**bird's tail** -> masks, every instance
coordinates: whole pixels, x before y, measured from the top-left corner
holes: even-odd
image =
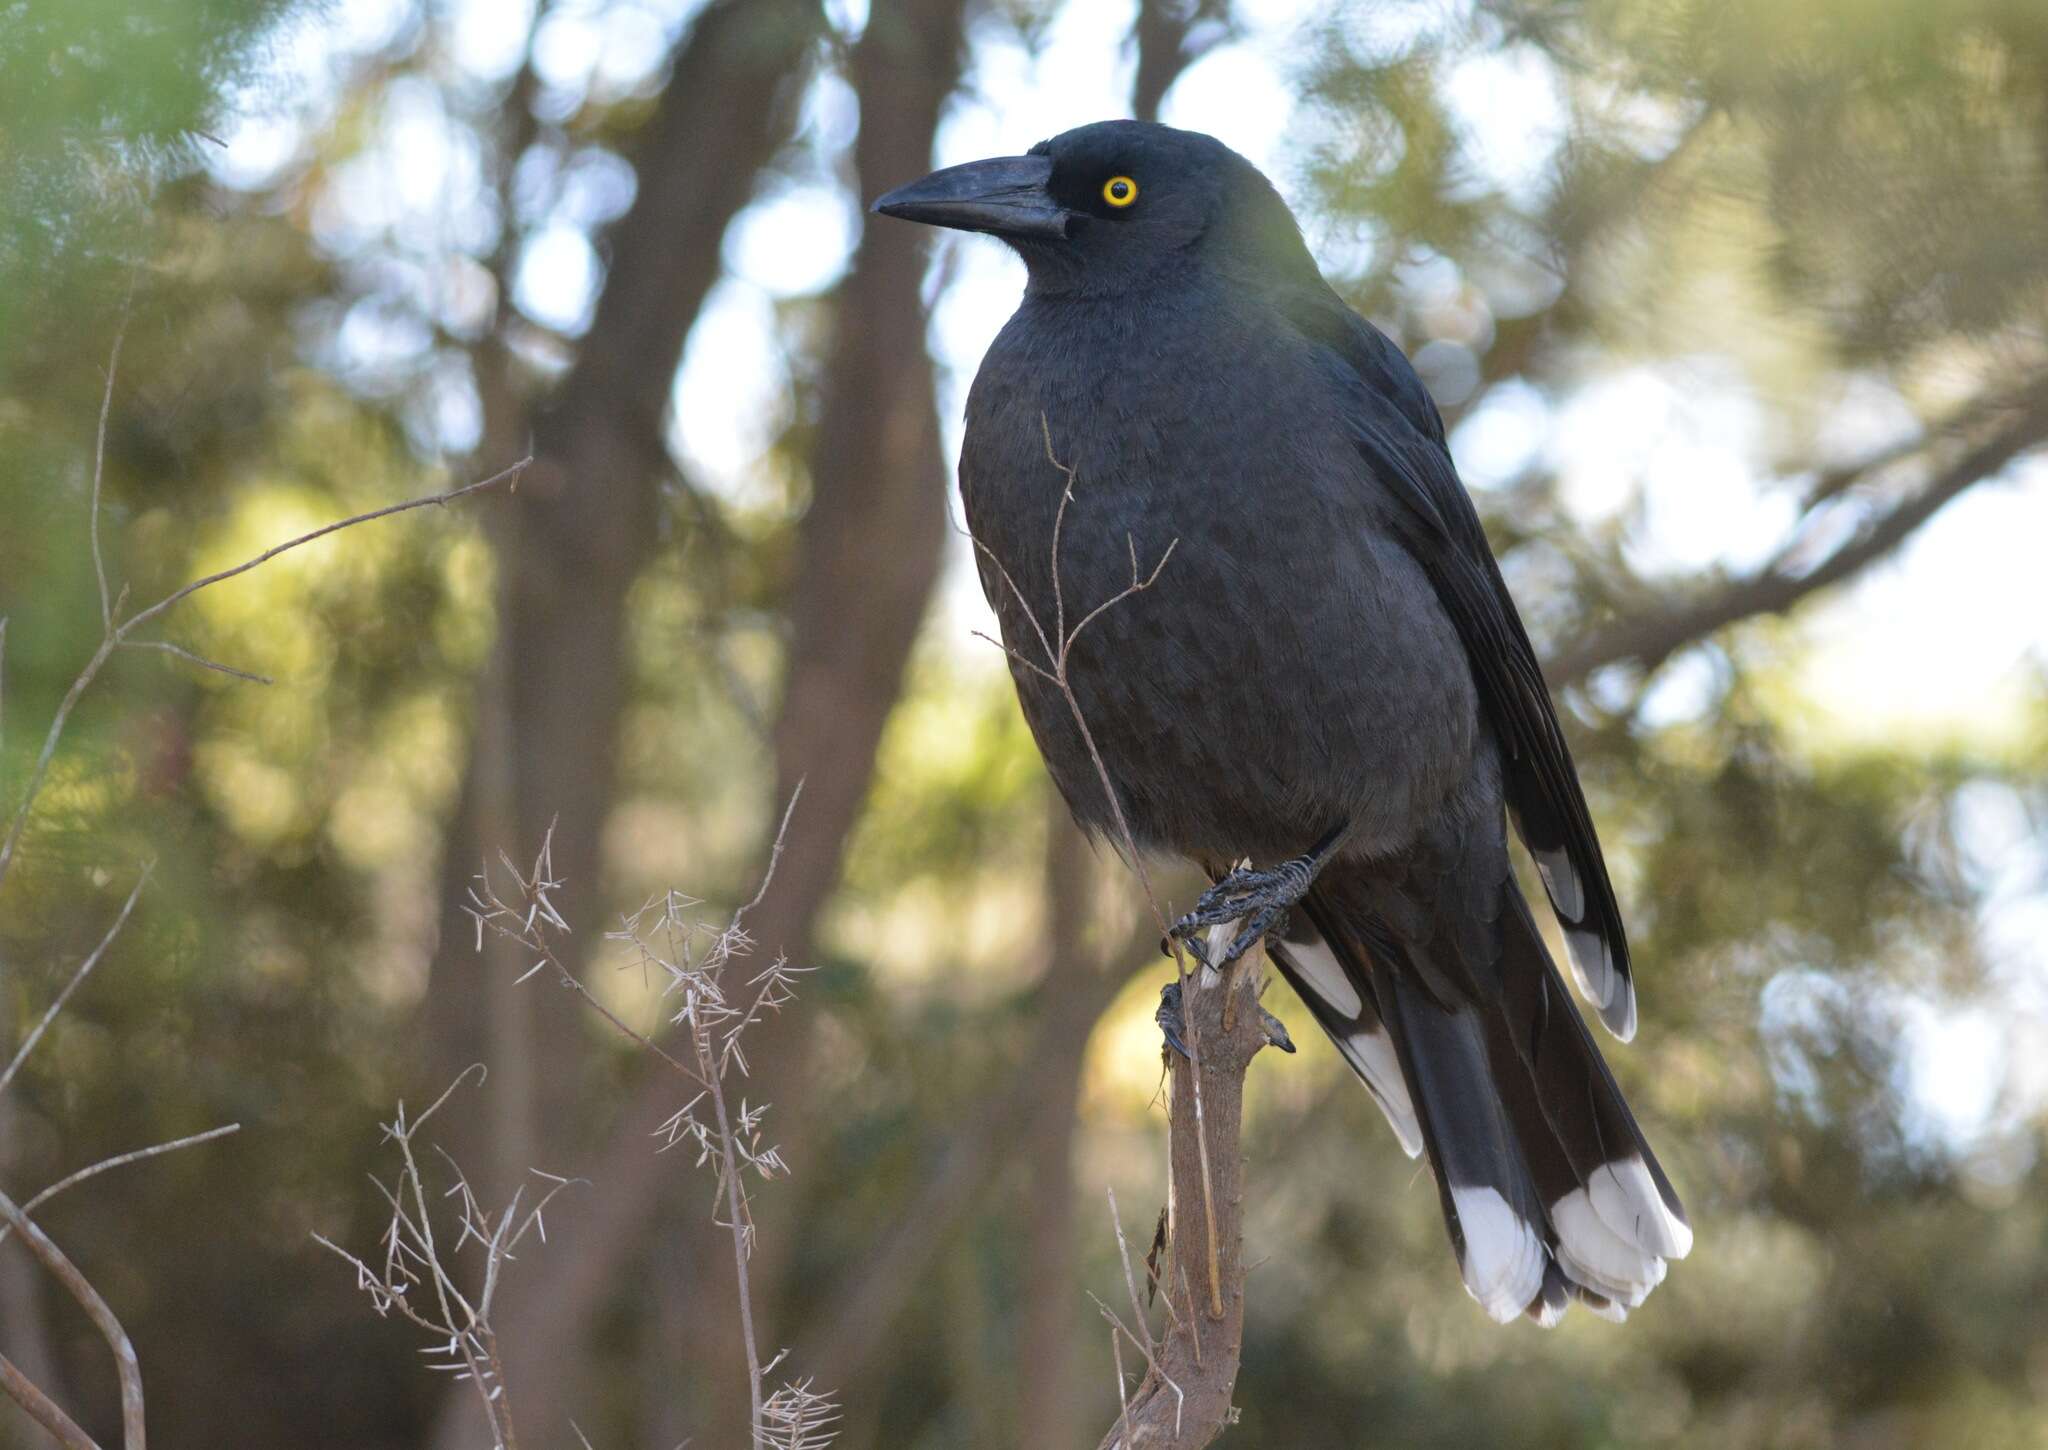
[[[1682,1208],[1561,981],[1519,890],[1503,883],[1500,965],[1476,1000],[1446,1001],[1447,974],[1425,958],[1431,947],[1407,944],[1350,902],[1337,882],[1313,890],[1286,941],[1269,943],[1274,960],[1376,1098],[1410,1156],[1426,1151],[1466,1287],[1491,1317],[1504,1323],[1524,1313],[1546,1327],[1557,1322],[1572,1297],[1607,1317],[1622,1319],[1663,1279],[1668,1260],[1686,1255],[1693,1238]]]

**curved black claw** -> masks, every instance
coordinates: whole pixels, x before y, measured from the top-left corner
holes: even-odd
[[[1176,981],[1166,983],[1161,989],[1161,1002],[1154,1017],[1162,1032],[1165,1044],[1184,1059],[1192,1060],[1184,1041],[1185,1024],[1182,1012],[1182,997],[1180,984]]]
[[[1261,1007],[1260,1012],[1261,1023],[1268,1044],[1290,1054],[1295,1053],[1297,1049],[1283,1023],[1275,1016]]]

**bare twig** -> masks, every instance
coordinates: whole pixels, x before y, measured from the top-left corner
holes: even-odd
[[[67,1189],[108,1170],[216,1139],[239,1130],[233,1123],[198,1134],[107,1158],[69,1175],[35,1195],[27,1204],[12,1212],[0,1207],[0,1241],[19,1226],[33,1234],[41,1234],[32,1222],[33,1211]],[[13,1364],[0,1357],[0,1388],[64,1446],[98,1450],[97,1444]],[[142,1409],[140,1380],[132,1349],[110,1311],[103,1316],[86,1307],[113,1350],[121,1376],[127,1444],[139,1446]],[[73,1266],[69,1277],[50,1260],[56,1248],[45,1239],[40,1246],[31,1236],[30,1248],[77,1298],[81,1284],[94,1299],[98,1297]]]
[[[237,1132],[241,1124],[227,1124],[204,1132],[116,1155],[77,1170],[40,1191],[22,1206],[23,1213],[33,1215],[36,1209],[70,1188],[104,1172],[214,1140]],[[0,1224],[0,1242],[12,1231],[12,1224]]]
[[[1053,686],[1065,701],[1107,801],[1115,837],[1138,876],[1154,920],[1172,949],[1179,980],[1188,1056],[1171,1060],[1169,1246],[1185,1293],[1190,1258],[1206,1266],[1207,1316],[1213,1324],[1206,1357],[1191,1296],[1184,1316],[1176,1313],[1168,1290],[1169,1328],[1163,1343],[1154,1339],[1139,1300],[1119,1219],[1117,1240],[1139,1327],[1134,1331],[1097,1299],[1097,1305],[1111,1324],[1120,1396],[1119,1421],[1103,1442],[1104,1450],[1133,1450],[1140,1445],[1205,1446],[1229,1422],[1242,1338],[1243,1302],[1241,1162],[1238,1153],[1244,1072],[1265,1039],[1257,1011],[1235,1012],[1238,992],[1258,993],[1257,974],[1232,970],[1220,975],[1220,990],[1194,990],[1181,945],[1168,926],[1123,807],[1070,678],[1071,649],[1083,630],[1110,608],[1155,585],[1174,549],[1171,543],[1148,575],[1142,571],[1130,538],[1131,583],[1068,626],[1060,557],[1065,518],[1076,488],[1076,472],[1056,456],[1047,418],[1040,416],[1047,459],[1065,479],[1050,542],[1054,624],[1050,632],[1001,560],[979,540],[969,536],[1019,607],[1043,657],[1036,659],[1007,644],[998,644],[1015,664]],[[1119,1347],[1125,1338],[1147,1356],[1147,1375],[1135,1398],[1127,1398]],[[1200,1199],[1201,1215],[1182,1214],[1177,1207]],[[1221,1161],[1212,1161],[1212,1123]]]
[[[224,674],[251,683],[270,685],[275,683],[274,678],[258,673],[245,670],[209,659],[174,643],[152,640],[123,640],[122,647],[126,648],[155,650],[170,654],[198,667]]]
[[[1138,1292],[1130,1258],[1128,1246],[1115,1198],[1113,1187],[1107,1187],[1107,1196],[1124,1275],[1136,1322],[1139,1327],[1143,1347],[1149,1356],[1152,1352],[1153,1345],[1148,1322]]]
[[[4,1192],[0,1192],[0,1216],[18,1232],[27,1248],[62,1285],[83,1310],[106,1343],[115,1363],[121,1393],[124,1450],[145,1450],[146,1437],[142,1383],[139,1364],[131,1340],[105,1300],[65,1254]]]
[[[1174,1434],[1181,1432],[1186,1396],[1181,1387],[1163,1367],[1150,1328],[1144,1304],[1139,1295],[1131,1264],[1127,1242],[1112,1188],[1108,1190],[1109,1205],[1136,1329],[1135,1333],[1097,1297],[1090,1295],[1112,1328],[1112,1345],[1116,1346],[1118,1333],[1129,1339],[1143,1354],[1151,1375],[1172,1390],[1176,1398]],[[1133,1443],[1128,1404],[1125,1400],[1121,1356],[1118,1350],[1116,1357],[1125,1444]]]
[[[4,1093],[19,1069],[77,988],[95,968],[125,924],[153,871],[153,864],[144,869],[117,916],[99,943],[81,963],[17,1050],[4,1071],[0,1071],[0,1093]]]
[[[187,583],[146,608],[115,623],[119,612],[118,600],[108,608],[109,625],[98,648],[67,691],[52,720],[4,839],[0,841],[0,883],[4,881],[13,861],[20,837],[72,712],[111,655],[129,641],[132,634],[196,592],[244,574],[278,556],[336,532],[391,515],[433,505],[444,505],[475,493],[515,482],[532,460],[529,456],[488,478],[444,493],[424,496],[360,513],[299,535],[241,563]]]
[[[113,625],[111,600],[100,540],[101,499],[106,437],[114,390],[118,361],[130,317],[135,279],[131,272],[128,294],[124,302],[107,363],[102,403],[97,426],[91,491],[89,524],[91,551],[98,593],[103,632],[112,630]]]
[[[4,1356],[0,1354],[0,1388],[67,1450],[100,1450],[98,1444],[61,1408]]]
[[[1007,568],[978,538],[968,535],[995,567],[1037,637],[1047,659],[1043,666],[1003,644],[1006,653],[1055,687],[1066,704],[1102,788],[1120,844],[1138,879],[1163,939],[1170,945],[1183,998],[1188,996],[1189,975],[1180,940],[1171,931],[1121,803],[1071,681],[1069,666],[1072,647],[1084,629],[1111,607],[1153,587],[1179,540],[1170,541],[1150,574],[1141,577],[1134,541],[1128,537],[1132,584],[1088,611],[1070,633],[1065,628],[1066,609],[1060,551],[1066,513],[1074,497],[1077,470],[1059,460],[1051,438],[1048,418],[1041,413],[1041,427],[1047,461],[1065,479],[1050,542],[1050,575],[1054,595],[1055,627],[1050,637]],[[1208,1170],[1207,1126],[1200,1102],[1202,1049],[1198,1031],[1192,1030],[1185,1036],[1197,1096],[1193,1118],[1203,1165],[1202,1198],[1208,1246],[1209,1313],[1213,1319],[1224,1314],[1212,1174]],[[1234,993],[1225,991],[1225,1003],[1234,1003]],[[1226,1029],[1235,1024],[1226,1017]]]

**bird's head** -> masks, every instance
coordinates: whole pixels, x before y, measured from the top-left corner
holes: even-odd
[[[1149,286],[1186,264],[1219,266],[1252,275],[1290,277],[1303,267],[1311,277],[1316,272],[1290,211],[1266,178],[1244,158],[1209,136],[1153,123],[1111,120],[1081,127],[1040,143],[1023,156],[993,158],[943,169],[879,197],[870,209],[885,216],[994,235],[1011,245],[1028,263],[1033,291],[1110,292]]]

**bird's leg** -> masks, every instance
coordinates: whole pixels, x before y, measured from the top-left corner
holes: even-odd
[[[1264,871],[1243,866],[1225,875],[1199,897],[1193,910],[1179,919],[1170,930],[1170,937],[1185,940],[1191,953],[1204,965],[1222,972],[1245,954],[1304,896],[1345,835],[1343,827],[1326,836],[1311,852]],[[1211,961],[1195,934],[1215,925],[1241,920],[1243,925],[1219,961]]]

